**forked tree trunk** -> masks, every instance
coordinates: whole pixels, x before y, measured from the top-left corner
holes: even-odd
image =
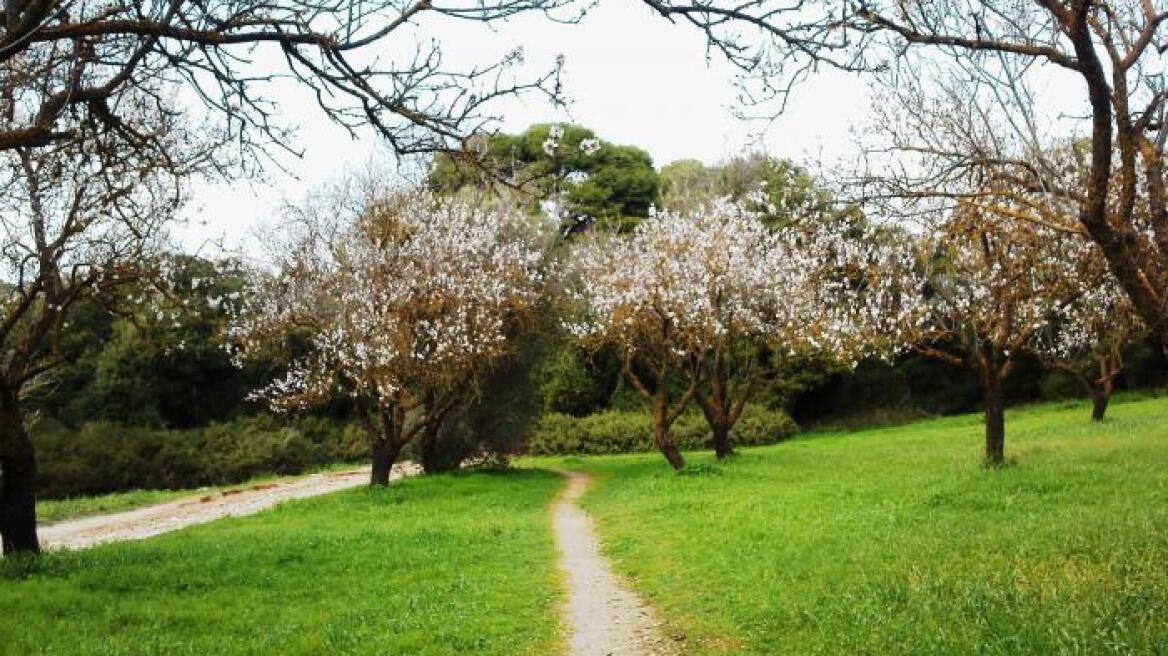
[[[726,382],[716,369],[711,378],[711,393],[708,398],[702,394],[695,394],[695,400],[702,411],[711,430],[713,447],[717,458],[722,459],[734,454],[730,433],[732,426],[732,412]],[[716,362],[715,366],[721,365]]]
[[[370,483],[374,486],[385,486],[389,484],[392,467],[395,463],[402,447],[399,440],[383,437],[372,440],[372,470]]]
[[[1110,375],[1104,374],[1101,378],[1093,380],[1072,367],[1066,366],[1061,369],[1070,374],[1080,385],[1092,401],[1092,411],[1091,416],[1092,420],[1098,422],[1104,419],[1114,387],[1114,376],[1118,374],[1118,368]]]
[[[0,403],[0,539],[3,554],[26,553],[38,553],[40,549],[36,525],[35,490],[37,467],[34,448],[24,426],[23,417],[15,399],[7,395]]]
[[[1002,382],[999,376],[992,373],[985,377],[984,388],[985,438],[985,463],[992,466],[998,466],[1004,464],[1004,443],[1005,439],[1004,398],[1002,387]]]
[[[1098,383],[1095,390],[1092,395],[1093,408],[1092,409],[1092,421],[1102,421],[1105,417],[1111,396],[1114,390],[1114,374],[1108,376],[1104,376]]]
[[[451,396],[444,398],[429,395],[426,402],[426,422],[422,427],[420,447],[423,471],[427,474],[432,474],[455,471],[460,467],[460,457],[445,458],[440,450],[441,445],[440,441],[441,431],[446,419],[457,403],[457,396]]]

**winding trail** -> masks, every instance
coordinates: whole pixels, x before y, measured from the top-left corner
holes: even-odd
[[[572,656],[648,656],[674,653],[663,637],[661,624],[650,607],[624,586],[614,574],[600,551],[590,518],[576,503],[591,483],[590,477],[580,472],[559,471],[567,480],[567,486],[553,509],[553,527],[560,554],[559,566],[566,576],[568,587],[568,599],[565,610],[570,635],[568,653]]]
[[[310,497],[367,484],[369,480],[369,467],[358,469],[324,473],[260,484],[245,489],[211,493],[112,514],[90,516],[39,526],[38,531],[42,548],[83,548],[110,541],[143,539],[189,526],[227,517],[250,515],[272,507],[283,501]],[[396,478],[413,473],[417,467],[410,462],[394,466],[391,476]]]

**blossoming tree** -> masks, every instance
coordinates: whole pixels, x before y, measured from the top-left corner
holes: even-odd
[[[758,215],[726,199],[709,202],[685,214],[658,211],[624,239],[606,235],[580,244],[572,254],[575,278],[571,294],[582,312],[568,327],[587,343],[614,345],[623,355],[623,374],[652,407],[656,444],[673,467],[685,465],[668,430],[692,399],[698,404],[710,425],[716,454],[721,458],[732,453],[730,433],[759,382],[759,345],[778,339],[788,344],[814,342],[824,324],[815,301],[822,298],[807,288],[816,281],[815,268],[792,236],[772,232]]]
[[[1059,317],[1037,336],[1034,351],[1047,366],[1067,374],[1079,385],[1092,401],[1092,419],[1099,422],[1104,419],[1116,378],[1124,368],[1124,349],[1148,331],[1129,299],[1106,270],[1101,254],[1096,253],[1094,275],[1077,280],[1081,287],[1078,297],[1062,311]]]
[[[651,405],[655,444],[672,467],[680,471],[685,462],[669,430],[693,398],[700,383],[701,364],[694,331],[696,309],[704,300],[693,279],[694,271],[687,265],[686,251],[696,246],[658,227],[664,219],[652,217],[640,225],[629,239],[607,234],[593,234],[572,248],[568,298],[577,310],[565,327],[585,344],[597,348],[610,343],[618,349],[623,374],[633,388]],[[689,381],[679,393],[671,385],[684,370]]]
[[[1078,299],[1080,271],[1086,241],[1064,232],[1033,223],[997,220],[974,206],[961,205],[923,240],[908,235],[883,245],[890,252],[877,260],[877,267],[868,271],[870,286],[859,291],[851,318],[873,344],[912,350],[956,366],[968,368],[977,375],[983,390],[985,419],[985,460],[994,466],[1004,462],[1004,384],[1013,367],[1016,354],[1033,347],[1036,336],[1058,314]]]
[[[422,431],[434,430],[486,366],[509,350],[508,327],[533,308],[543,284],[544,242],[522,214],[506,208],[488,209],[415,191],[394,193],[373,189],[355,202],[334,201],[325,208],[307,207],[294,218],[293,233],[277,274],[256,277],[253,291],[238,312],[229,331],[231,347],[240,360],[266,352],[274,343],[286,344],[288,335],[300,335],[308,344],[282,375],[254,393],[277,409],[299,409],[328,399],[339,392],[352,398],[357,416],[369,437],[373,462],[371,483],[384,486],[400,450]],[[352,213],[332,221],[321,216],[348,205]]]

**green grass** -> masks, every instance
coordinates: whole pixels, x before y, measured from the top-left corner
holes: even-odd
[[[290,503],[252,517],[222,520],[142,541],[108,545],[78,552],[53,552],[36,559],[0,560],[0,654],[47,654],[542,654],[557,651],[560,593],[547,506],[562,485],[558,477],[545,471],[522,471],[505,474],[482,473],[403,480],[384,490],[362,488]]]
[[[161,503],[198,494],[221,490],[221,488],[201,488],[193,490],[135,490],[88,497],[78,497],[59,499],[37,500],[37,518],[39,525],[98,514],[118,512]]]
[[[1025,408],[1007,415],[1007,452],[1014,465],[997,471],[979,466],[983,427],[978,416],[963,416],[848,434],[814,434],[773,446],[747,450],[727,464],[714,464],[709,455],[690,455],[692,476],[673,475],[659,455],[561,459],[560,464],[599,473],[597,486],[583,499],[616,566],[659,608],[674,630],[685,633],[687,653],[806,654],[1168,654],[1168,400],[1140,399],[1114,405],[1105,424],[1093,426],[1084,403],[1069,403]]]
[[[269,475],[256,477],[241,483],[188,489],[166,490],[134,490],[94,496],[57,499],[41,499],[37,501],[37,518],[39,524],[44,524],[99,514],[118,512],[166,502],[186,497],[203,495],[217,492],[246,489],[259,484],[298,478],[322,471],[330,471],[353,468],[358,465],[346,463],[332,465],[295,476],[283,476]]]

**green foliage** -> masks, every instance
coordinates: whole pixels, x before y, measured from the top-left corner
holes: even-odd
[[[538,455],[567,454],[608,454],[655,451],[652,420],[646,411],[610,410],[582,417],[553,413],[544,415],[530,437],[527,447],[529,453]],[[774,443],[795,434],[798,428],[786,414],[756,405],[748,405],[739,421],[731,432],[735,445],[753,445]],[[687,412],[680,417],[671,429],[671,434],[682,449],[699,449],[708,447],[711,439],[710,430],[704,418],[697,412]]]
[[[452,156],[440,155],[435,158],[427,180],[431,189],[443,193],[455,193],[464,189],[490,185],[492,174],[530,188],[537,199],[559,198],[568,219],[565,229],[593,222],[603,225],[628,228],[646,215],[658,196],[658,177],[650,156],[640,148],[601,141],[599,149],[591,154],[581,148],[581,142],[597,138],[588,128],[569,124],[556,124],[564,132],[552,154],[544,150],[553,124],[535,124],[519,135],[498,134],[487,137],[484,167],[477,167]],[[532,210],[537,211],[538,207],[533,200]]]
[[[759,449],[742,450],[732,461],[715,465],[720,475],[675,476],[649,455],[577,459],[571,467],[601,474],[584,501],[616,566],[662,613],[673,631],[686,634],[686,654],[1046,654],[1161,653],[1168,642],[1168,626],[1161,615],[1168,603],[1168,493],[1164,476],[1168,463],[1168,400],[1125,401],[1121,396],[1103,424],[1093,424],[1083,403],[1034,407],[1008,412],[1009,447],[1018,466],[988,471],[977,464],[983,437],[980,415],[968,415],[855,434],[815,434]],[[689,456],[693,466],[710,465],[711,454]]]
[[[865,416],[879,422],[882,415],[914,417],[968,412],[979,408],[982,402],[982,391],[975,373],[922,355],[908,354],[891,363],[880,360],[866,360],[850,371],[837,367],[820,367],[811,360],[795,361],[792,375],[808,383],[789,397],[788,407],[793,417],[803,425],[843,425],[864,426]],[[1049,376],[1037,359],[1023,353],[1015,356],[1015,365],[1006,383],[1005,394],[1010,405],[1067,397],[1065,392],[1049,385]]]
[[[521,451],[541,412],[537,366],[545,355],[546,341],[533,333],[520,337],[518,351],[496,362],[478,383],[475,393],[468,401],[455,409],[447,419],[438,437],[438,465],[445,470],[456,470],[464,460],[477,455],[485,456],[492,465],[505,465],[512,454]],[[405,457],[418,459],[418,445],[410,444]]]
[[[800,220],[815,220],[829,213],[832,198],[808,171],[789,160],[775,158],[763,153],[751,153],[732,158],[713,166],[706,166],[697,160],[680,160],[662,167],[660,173],[662,206],[677,211],[688,211],[717,197],[729,197],[744,203],[760,212],[768,224],[775,226],[785,226]]]
[[[550,348],[539,363],[537,374],[542,408],[547,411],[582,416],[598,411],[606,407],[613,392],[620,380],[619,364],[608,350],[592,353],[566,340]]]
[[[140,310],[136,316],[114,316],[95,303],[79,309],[70,325],[67,363],[54,372],[55,384],[43,388],[31,400],[31,406],[48,416],[75,427],[86,421],[106,421],[129,425],[170,428],[191,428],[230,418],[244,406],[243,400],[257,378],[254,371],[242,371],[232,366],[217,336],[222,319],[219,309],[208,304],[208,300],[240,291],[240,278],[230,261],[217,264],[195,258],[182,259],[174,287],[177,307],[163,310]]]
[[[547,472],[517,471],[405,479],[386,489],[358,489],[283,504],[258,516],[226,519],[146,540],[46,554],[37,559],[0,559],[0,652],[14,654],[133,655],[210,654],[296,654],[537,655],[557,652],[561,591],[555,571],[556,555],[546,509],[562,485],[559,477]]]
[[[364,436],[353,426],[320,418],[306,418],[284,422],[264,414],[187,430],[168,430],[91,421],[74,430],[53,421],[42,422],[32,433],[40,463],[38,494],[45,499],[140,489],[178,489],[237,482],[264,474],[295,474],[327,463],[366,460],[369,450]]]

